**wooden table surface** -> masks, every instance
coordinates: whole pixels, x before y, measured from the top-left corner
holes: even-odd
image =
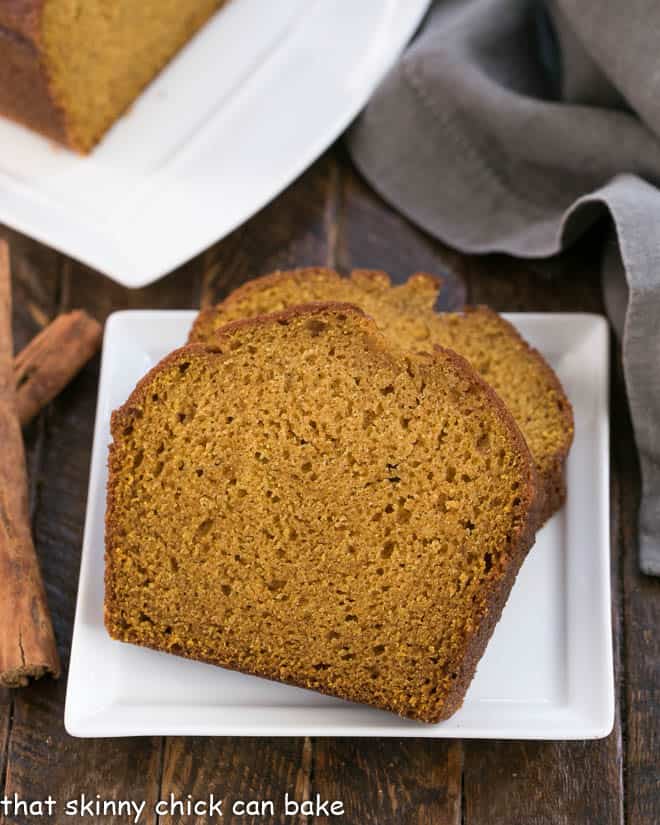
[[[639,474],[620,367],[620,355],[614,347],[612,375],[611,497],[612,591],[617,714],[613,733],[603,741],[571,742],[439,741],[426,740],[157,738],[81,740],[68,737],[62,725],[67,672],[58,682],[46,679],[26,689],[0,694],[0,770],[6,794],[41,800],[50,794],[60,800],[87,795],[153,801],[171,793],[204,797],[210,792],[229,798],[279,798],[288,790],[345,801],[344,817],[297,817],[296,823],[339,821],[352,825],[440,825],[458,823],[469,825],[657,825],[660,821],[660,581],[642,576],[637,567],[636,515],[639,493]],[[102,321],[111,311],[126,308],[189,308],[220,299],[248,278],[279,268],[323,263],[345,271],[355,266],[386,269],[398,280],[420,269],[445,275],[444,307],[457,308],[466,301],[487,303],[498,310],[603,311],[598,273],[599,228],[552,267],[552,281],[545,270],[503,258],[465,258],[430,239],[392,211],[358,178],[339,143],[275,201],[244,226],[161,282],[137,291],[126,290],[71,259],[0,226],[0,235],[11,242],[14,277],[16,347],[21,347],[56,313],[81,306]],[[59,398],[26,430],[33,527],[65,671],[69,656],[77,586],[99,368],[97,357]],[[0,822],[91,822],[89,818],[0,818]],[[146,823],[205,822],[204,817],[185,819],[148,815],[139,820]],[[285,822],[285,818],[224,817],[225,822]],[[102,823],[127,822],[131,819],[106,817]]]

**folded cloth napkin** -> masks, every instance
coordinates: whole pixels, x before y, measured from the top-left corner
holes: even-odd
[[[660,576],[660,189],[660,5],[643,0],[554,0],[545,4],[531,0],[446,0],[434,4],[418,37],[388,75],[349,134],[349,148],[359,170],[386,199],[425,230],[465,252],[503,252],[524,257],[549,257],[568,245],[597,220],[608,217],[612,242],[605,244],[603,258],[604,292],[610,318],[621,336],[626,385],[641,464],[643,491],[639,520],[641,570]]]

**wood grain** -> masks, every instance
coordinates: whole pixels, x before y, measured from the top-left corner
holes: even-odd
[[[126,289],[76,261],[64,259],[62,263],[58,308],[60,312],[75,308],[83,308],[102,324],[110,313],[123,310],[140,309],[185,309],[197,306],[200,286],[200,256],[186,264],[157,283],[135,290]]]
[[[6,773],[8,744],[10,724],[11,708],[11,692],[7,689],[0,688],[0,779],[2,783],[0,787],[4,787]]]
[[[625,748],[625,800],[626,822],[630,825],[656,825],[660,820],[660,642],[658,635],[660,612],[660,579],[642,575],[638,565],[637,517],[640,494],[640,477],[636,452],[632,447],[631,427],[621,373],[617,371],[613,396],[613,421],[616,427],[612,440],[613,454],[617,462],[622,495],[622,536],[621,563],[623,578],[624,672]]]
[[[340,821],[358,825],[461,825],[461,794],[462,746],[460,741],[450,741],[414,739],[323,739],[316,742],[311,787],[325,798],[342,799],[347,815]],[[335,821],[332,817],[323,817],[316,821],[325,825]]]
[[[175,799],[186,800],[189,794],[193,799],[207,800],[212,792],[216,798],[223,799],[223,823],[287,823],[301,820],[283,816],[283,803],[286,792],[293,798],[303,799],[308,789],[310,757],[310,740],[298,738],[266,739],[252,739],[171,738],[167,740],[164,756],[164,768],[160,793],[163,800],[168,800],[173,793]],[[242,815],[231,813],[236,802],[246,802],[268,800],[274,802],[275,816]],[[159,825],[177,825],[182,820],[175,815],[160,816]],[[207,819],[201,815],[184,820],[191,825],[205,825]]]

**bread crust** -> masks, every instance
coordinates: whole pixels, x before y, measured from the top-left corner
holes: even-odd
[[[45,0],[1,0],[0,5],[0,26],[13,31],[17,34],[36,43],[39,39],[39,26]]]
[[[335,270],[324,267],[300,267],[289,270],[276,270],[266,275],[245,282],[235,289],[218,305],[213,305],[202,308],[195,319],[188,336],[188,343],[192,343],[201,339],[203,335],[203,330],[208,320],[215,315],[219,306],[230,306],[249,297],[252,293],[261,292],[265,288],[275,287],[279,284],[293,280],[299,282],[315,275],[320,275],[339,284],[343,279]]]
[[[556,374],[541,353],[533,347],[521,336],[513,325],[489,307],[482,305],[464,307],[463,315],[479,315],[486,318],[497,319],[498,323],[507,328],[511,336],[516,338],[529,357],[536,362],[539,371],[544,375],[545,379],[561,400],[560,414],[563,424],[564,441],[548,459],[549,467],[539,478],[541,499],[539,505],[539,529],[561,507],[566,497],[565,466],[574,438],[574,419],[572,406]]]
[[[70,137],[67,131],[64,113],[58,104],[42,57],[41,20],[44,0],[6,0],[0,4],[0,83],[0,113],[58,142],[70,145]]]
[[[448,718],[460,708],[475,671],[500,616],[521,565],[534,541],[538,515],[538,489],[535,465],[524,438],[511,414],[496,394],[463,357],[450,350],[438,346],[433,354],[407,355],[390,346],[374,322],[356,305],[338,302],[320,302],[293,307],[281,312],[237,320],[220,329],[213,344],[192,343],[172,352],[142,378],[125,403],[111,415],[112,440],[108,460],[109,475],[107,488],[104,615],[106,628],[113,638],[150,647],[125,628],[120,634],[112,618],[120,612],[114,587],[112,550],[118,536],[118,526],[113,518],[115,490],[122,465],[117,454],[119,440],[125,428],[130,426],[145,399],[153,378],[188,356],[198,355],[212,357],[223,353],[222,344],[241,330],[280,323],[320,314],[343,313],[354,316],[373,336],[375,345],[401,358],[421,361],[442,358],[467,381],[485,394],[493,406],[496,416],[510,435],[514,448],[523,462],[525,482],[520,491],[520,523],[513,531],[502,574],[489,580],[485,586],[485,609],[475,629],[466,636],[464,655],[452,685],[438,713],[430,716],[410,708],[405,717],[428,723],[436,723]],[[163,650],[187,658],[203,661],[232,670],[304,688],[311,688],[304,681],[291,678],[283,679],[275,673],[246,669],[234,661],[221,660],[154,645],[153,649]],[[379,702],[369,693],[346,695],[315,684],[312,688],[318,692],[368,704],[392,712],[394,708],[383,702]]]
[[[468,640],[464,656],[452,690],[449,693],[441,715],[435,719],[423,721],[440,722],[452,716],[462,705],[469,686],[501,615],[519,571],[528,553],[535,541],[543,498],[540,491],[536,466],[523,435],[511,413],[497,394],[471,366],[467,360],[453,350],[435,345],[436,353],[442,353],[469,380],[487,395],[496,409],[498,417],[507,428],[519,451],[526,459],[529,474],[527,483],[520,493],[527,515],[513,536],[509,553],[509,562],[501,579],[489,581],[486,586],[487,612],[477,628]]]
[[[383,289],[387,289],[392,286],[391,279],[388,273],[382,270],[360,269],[353,269],[348,279],[359,285],[378,290]]]
[[[433,310],[442,287],[443,283],[442,277],[423,272],[416,272],[410,275],[404,283],[397,285],[393,284],[388,273],[381,270],[353,269],[349,275],[349,280],[358,285],[376,292],[385,291],[389,288],[398,289],[402,287],[408,290],[412,288],[416,294],[416,298],[420,299],[419,306],[429,310]]]

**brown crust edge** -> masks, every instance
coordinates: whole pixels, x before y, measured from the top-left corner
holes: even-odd
[[[198,343],[202,340],[198,331],[205,325],[206,321],[218,313],[223,307],[230,306],[235,303],[254,293],[290,280],[297,281],[315,274],[322,274],[334,280],[341,281],[345,279],[335,270],[328,267],[300,267],[286,270],[276,270],[270,273],[248,280],[232,291],[220,302],[201,309],[194,321],[188,336],[187,343]]]
[[[437,352],[420,356],[433,358],[441,354],[460,373],[483,392],[492,401],[498,417],[506,427],[527,466],[528,481],[521,493],[521,524],[514,536],[503,575],[489,582],[486,596],[487,610],[474,632],[467,640],[465,652],[457,677],[438,714],[432,717],[416,716],[413,708],[404,718],[427,723],[437,723],[450,717],[460,708],[478,665],[501,614],[519,570],[534,541],[538,516],[538,490],[535,465],[523,436],[511,414],[499,397],[462,356],[447,348],[436,347]],[[191,343],[172,352],[151,369],[138,383],[126,402],[111,415],[112,441],[109,448],[106,516],[105,521],[105,581],[104,624],[112,638],[146,647],[143,642],[113,634],[111,615],[117,606],[113,583],[111,547],[114,543],[115,527],[113,518],[115,481],[120,468],[116,453],[116,442],[122,429],[131,423],[136,408],[144,399],[152,379],[187,353],[216,353],[220,351],[220,342],[240,330],[331,311],[350,312],[367,323],[377,338],[386,340],[373,321],[356,305],[338,302],[320,302],[293,307],[282,312],[233,321],[219,330],[216,344]],[[232,666],[212,658],[193,656],[181,651],[175,655],[302,688],[310,689],[308,685],[291,679],[283,680],[264,673]],[[315,686],[312,690],[356,702],[355,696],[350,697]],[[396,714],[390,706],[372,701],[364,703]],[[165,647],[152,647],[165,652],[173,653]]]
[[[402,287],[412,287],[416,289],[428,290],[435,293],[435,303],[441,291],[444,281],[442,277],[423,271],[412,272],[403,283],[393,283],[389,274],[383,270],[359,268],[353,268],[346,279],[359,285],[364,282],[371,282],[374,286],[395,289]]]
[[[465,358],[451,349],[436,345],[435,349],[449,359],[457,370],[483,391],[493,404],[500,420],[507,428],[519,452],[525,459],[528,470],[528,482],[525,489],[520,491],[522,516],[520,527],[512,538],[511,548],[509,552],[509,562],[500,578],[492,580],[487,587],[487,610],[476,630],[468,640],[464,656],[453,689],[449,692],[441,714],[435,719],[426,721],[438,722],[448,719],[461,707],[477,668],[501,615],[519,571],[535,540],[543,498],[539,494],[540,490],[536,466],[520,428],[504,403],[486,381],[476,372]]]
[[[0,114],[53,140],[70,148],[74,148],[67,130],[65,116],[54,95],[38,46],[38,30],[34,35],[34,39],[28,39],[19,32],[5,26],[0,26],[0,45],[4,56],[0,63]]]
[[[491,318],[496,318],[522,345],[530,358],[535,361],[546,379],[562,400],[561,418],[563,419],[564,444],[549,457],[549,471],[538,474],[541,487],[541,499],[539,513],[539,529],[560,509],[566,497],[565,466],[574,438],[574,416],[572,406],[557,375],[541,353],[529,344],[511,323],[489,307],[483,305],[465,306],[462,312],[447,313],[447,315],[486,315]]]
[[[334,281],[340,282],[347,281],[359,285],[363,282],[371,282],[374,286],[390,288],[394,288],[388,273],[383,270],[360,268],[353,268],[347,277],[343,277],[338,271],[328,267],[300,267],[286,270],[279,270],[248,280],[232,291],[221,302],[201,308],[190,330],[187,343],[195,343],[203,341],[203,336],[199,332],[213,316],[219,313],[222,308],[229,306],[262,289],[273,287],[282,282],[291,280],[296,281],[314,274],[321,274]],[[422,271],[411,274],[403,285],[424,284],[439,292],[443,283],[443,278]]]

